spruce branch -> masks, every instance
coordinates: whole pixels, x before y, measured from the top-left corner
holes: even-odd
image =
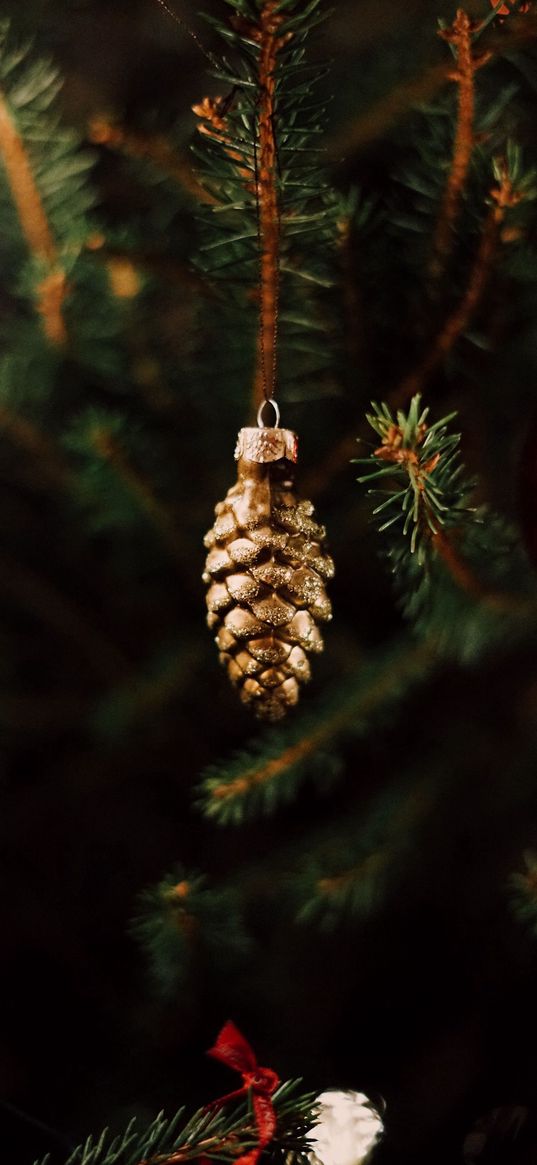
[[[66,302],[69,291],[69,275],[80,249],[83,235],[87,232],[86,213],[92,201],[84,180],[91,161],[79,152],[77,136],[59,127],[51,108],[59,90],[58,72],[45,61],[30,60],[30,45],[19,47],[13,43],[8,20],[0,23],[0,156],[12,204],[18,217],[19,231],[29,254],[30,290],[40,317],[44,335],[52,348],[63,348],[67,341]]]
[[[311,337],[301,338],[301,333],[317,329],[317,315],[312,294],[315,287],[327,286],[326,257],[335,246],[338,199],[327,189],[317,161],[317,138],[322,130],[323,111],[312,97],[312,71],[305,61],[303,42],[320,17],[320,0],[303,6],[295,0],[284,6],[274,0],[256,0],[248,7],[232,0],[229,21],[212,20],[219,34],[234,51],[233,65],[224,57],[216,75],[229,92],[215,98],[205,97],[193,107],[200,120],[199,128],[204,148],[194,149],[202,164],[200,176],[214,204],[203,213],[209,240],[200,248],[198,267],[214,280],[224,278],[228,300],[233,293],[242,309],[256,307],[257,325],[251,410],[274,394],[277,376],[277,352],[281,343],[297,351],[310,351],[326,361],[326,345],[315,347]],[[296,312],[296,291],[291,300],[292,284],[298,280],[304,284],[300,317]]]
[[[197,179],[189,160],[183,156],[165,134],[153,134],[136,132],[108,119],[105,115],[94,115],[88,125],[88,136],[91,143],[123,154],[128,157],[150,163],[159,173],[170,179],[189,195],[202,202],[214,203],[214,199]]]
[[[402,528],[403,537],[410,536],[410,552],[416,552],[420,563],[424,563],[433,539],[447,520],[452,525],[468,515],[467,499],[469,491],[468,483],[461,481],[461,470],[458,460],[459,435],[447,433],[447,427],[454,413],[431,426],[427,424],[429,408],[421,409],[420,395],[413,397],[407,416],[401,410],[394,416],[388,406],[373,404],[374,411],[367,416],[368,422],[382,440],[369,459],[357,459],[357,464],[364,464],[367,470],[357,479],[361,484],[388,478],[387,496],[373,511],[381,532],[396,524]],[[379,493],[375,488],[370,493]]]
[[[383,137],[408,115],[411,110],[429,104],[453,76],[453,64],[441,62],[420,70],[419,74],[396,84],[370,107],[344,125],[328,143],[329,154],[335,163],[343,156],[355,153]],[[489,33],[486,38],[486,50],[490,62],[503,58],[510,58],[513,53],[535,40],[537,29],[535,18],[527,15],[523,21],[510,22],[507,30]],[[472,35],[472,44],[497,20],[497,14],[493,9],[475,29]]]
[[[493,159],[495,183],[488,194],[489,210],[484,221],[473,265],[471,269],[466,289],[459,303],[444,322],[437,335],[414,371],[403,379],[390,395],[390,403],[394,408],[403,406],[415,395],[421,391],[431,375],[445,360],[459,339],[468,328],[480,304],[493,268],[499,244],[502,239],[502,227],[509,212],[523,201],[535,197],[535,179],[533,174],[522,174],[519,151],[511,144],[505,157]]]
[[[64,1165],[178,1165],[201,1158],[231,1163],[257,1145],[258,1135],[250,1104],[241,1102],[225,1108],[201,1108],[186,1120],[184,1109],[180,1109],[173,1118],[167,1119],[161,1112],[145,1131],[137,1129],[135,1120],[130,1122],[123,1134],[111,1138],[106,1130],[96,1139],[90,1137],[73,1151]],[[272,1096],[277,1119],[276,1133],[267,1150],[269,1160],[282,1165],[284,1161],[298,1165],[307,1165],[308,1135],[317,1117],[315,1094],[300,1092],[301,1080],[283,1083]],[[39,1165],[47,1165],[46,1157]]]
[[[144,890],[140,897],[140,911],[132,925],[132,933],[144,951],[152,979],[163,997],[173,999],[183,987],[191,974],[217,966],[220,971],[234,971],[244,960],[250,950],[250,941],[245,931],[237,893],[230,887],[211,887],[205,876],[178,866],[173,872],[163,878],[156,886]]]
[[[336,775],[334,745],[347,735],[365,736],[382,715],[406,697],[413,686],[424,681],[434,664],[434,651],[425,643],[417,644],[404,641],[368,661],[362,660],[358,669],[333,698],[315,710],[302,716],[295,725],[265,734],[248,749],[218,767],[211,767],[203,777],[199,791],[199,803],[204,815],[221,825],[238,825],[255,815],[272,813],[281,804],[293,799],[306,779],[314,777],[324,783]]]
[[[35,180],[23,141],[17,130],[5,95],[0,92],[0,151],[14,202],[20,219],[21,227],[30,251],[48,271],[37,285],[37,309],[42,318],[44,331],[48,340],[55,346],[64,346],[67,336],[63,307],[67,289],[66,274],[59,266],[58,252]]]
[[[439,35],[453,47],[457,68],[449,74],[449,78],[458,84],[458,106],[452,158],[434,237],[430,273],[435,279],[439,278],[445,269],[451,250],[454,231],[469,169],[475,141],[474,128],[475,99],[474,90],[474,73],[491,59],[490,53],[476,55],[473,50],[472,39],[474,25],[467,13],[459,8],[451,28],[440,28]]]
[[[422,409],[419,395],[412,399],[407,415],[400,410],[395,417],[387,405],[376,405],[367,419],[382,441],[367,459],[357,459],[367,470],[357,479],[362,483],[383,482],[380,490],[375,484],[368,494],[383,498],[372,512],[380,532],[389,531],[390,547],[388,555],[405,610],[422,634],[432,638],[438,648],[466,658],[477,654],[505,636],[520,634],[526,621],[537,618],[535,589],[528,565],[512,532],[493,515],[470,505],[474,482],[465,479],[459,453],[460,436],[447,431],[454,414],[429,426],[427,408]],[[457,624],[457,634],[445,635],[451,619]]]
[[[500,267],[500,263],[510,246],[524,238],[528,225],[524,220],[537,192],[536,176],[534,170],[526,167],[521,151],[514,142],[508,141],[505,153],[492,159],[494,181],[487,195],[488,210],[483,219],[479,236],[474,248],[474,257],[459,301],[451,308],[431,341],[425,344],[425,350],[414,367],[390,392],[387,399],[390,407],[396,409],[405,407],[414,395],[422,392],[435,372],[444,364],[460,339],[467,333],[481,306],[491,278]],[[345,435],[329,452],[321,466],[315,468],[307,480],[307,492],[314,497],[352,458],[354,437]],[[407,175],[407,181],[419,188],[419,176]]]
[[[338,834],[337,846],[330,839],[315,857],[306,862],[298,877],[297,894],[298,899],[297,922],[312,923],[324,930],[332,930],[348,918],[354,921],[369,916],[385,894],[391,873],[402,868],[407,853],[415,844],[416,831],[434,804],[434,788],[430,773],[418,779],[401,781],[376,797],[357,835],[355,830]]]

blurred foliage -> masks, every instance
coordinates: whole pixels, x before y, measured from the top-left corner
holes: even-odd
[[[381,1093],[387,1100],[387,1135],[377,1161],[443,1165],[461,1160],[464,1137],[483,1111],[511,1099],[535,1111],[535,947],[510,907],[505,885],[536,842],[536,693],[532,566],[535,549],[537,315],[535,185],[537,72],[535,11],[490,22],[471,48],[491,57],[476,73],[474,140],[441,278],[431,274],[431,257],[459,119],[453,54],[436,34],[439,18],[451,26],[455,8],[426,0],[341,0],[307,42],[325,122],[311,111],[323,177],[313,182],[314,210],[330,209],[307,238],[307,260],[319,279],[315,295],[285,290],[285,424],[299,430],[304,493],[316,495],[337,564],[330,641],[299,715],[280,729],[256,735],[217,667],[202,616],[202,535],[234,473],[234,438],[250,409],[255,298],[223,279],[218,292],[203,257],[211,211],[200,190],[203,168],[190,106],[222,91],[194,41],[149,1],[5,0],[0,79],[3,139],[0,325],[1,562],[2,882],[2,1146],[13,1165],[28,1165],[50,1148],[54,1165],[93,1126],[121,1134],[134,1114],[144,1129],[162,1105],[199,1104],[224,1089],[198,1055],[228,1014],[245,1028],[264,1062],[318,1090],[334,1083]],[[467,590],[438,557],[428,556],[428,576],[396,523],[377,539],[365,490],[355,484],[356,438],[371,440],[362,419],[378,399],[377,424],[421,424],[408,405],[420,391],[441,458],[434,470],[449,493],[450,529],[480,586]],[[36,216],[23,222],[6,156],[15,128],[29,166]],[[211,54],[219,52],[215,26],[177,3]],[[137,914],[155,978],[167,999],[153,995],[130,921]],[[472,492],[451,479],[458,434]],[[395,460],[382,485],[409,492]],[[491,15],[489,2],[474,0],[467,9],[477,21]],[[212,0],[207,12],[220,23],[228,9]],[[189,906],[170,893],[189,884]]]

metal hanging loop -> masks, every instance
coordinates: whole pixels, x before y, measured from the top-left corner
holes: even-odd
[[[257,424],[259,428],[279,428],[280,424],[280,412],[278,404],[273,398],[269,398],[260,404],[257,415]],[[273,409],[274,415],[274,421],[270,424],[265,421],[264,417],[265,411],[269,406]]]

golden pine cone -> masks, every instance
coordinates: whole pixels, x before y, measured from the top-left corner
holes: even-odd
[[[318,624],[331,619],[331,606],[324,586],[334,573],[333,561],[323,550],[324,528],[316,522],[312,502],[298,499],[294,487],[293,462],[296,458],[296,437],[287,429],[242,429],[237,446],[238,480],[215,510],[216,522],[204,540],[209,551],[203,577],[207,585],[208,626],[214,630],[221,661],[244,703],[252,707],[257,717],[275,722],[298,702],[300,686],[310,678],[309,654],[323,650],[323,641]]]

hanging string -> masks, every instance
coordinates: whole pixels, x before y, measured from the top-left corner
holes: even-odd
[[[279,285],[279,253],[276,262],[276,285],[273,291],[274,303],[271,378],[269,387],[267,372],[264,308],[264,246],[261,222],[261,204],[256,133],[258,128],[254,121],[253,133],[254,177],[258,257],[258,287],[259,309],[258,332],[258,370],[257,381],[260,373],[262,391],[264,399],[260,404],[257,415],[258,425],[262,426],[266,404],[271,403],[277,416],[276,426],[279,422],[279,411],[273,398],[276,385],[277,365],[276,347],[277,343]],[[279,206],[277,216],[278,236],[280,227]],[[258,396],[258,383],[255,387]]]
[[[166,0],[156,0],[156,2],[175,23],[186,32],[189,37],[194,41],[197,47],[201,52],[209,61],[213,67],[220,68],[220,63],[217,57],[208,49],[204,45],[198,35],[189,26],[167,3]]]
[[[256,207],[259,265],[259,297],[260,305],[259,320],[258,365],[255,383],[256,399],[262,394],[266,403],[271,402],[275,392],[277,376],[277,348],[279,313],[281,217],[277,181],[279,161],[275,129],[275,73],[277,53],[288,38],[289,33],[278,37],[278,28],[284,19],[277,12],[276,0],[267,0],[261,13],[260,25],[256,29],[256,39],[260,47],[259,82],[253,133]]]
[[[280,268],[280,249],[281,219],[279,201],[276,196],[274,209],[277,238],[274,260],[274,280],[272,286],[272,328],[270,382],[267,369],[265,312],[269,309],[264,300],[265,284],[264,271],[265,247],[261,222],[260,197],[257,157],[257,147],[254,128],[254,159],[258,261],[259,278],[258,287],[260,308],[259,313],[259,351],[262,389],[265,403],[273,401],[277,378],[277,352],[279,313]],[[277,151],[276,139],[274,135],[274,150]]]

